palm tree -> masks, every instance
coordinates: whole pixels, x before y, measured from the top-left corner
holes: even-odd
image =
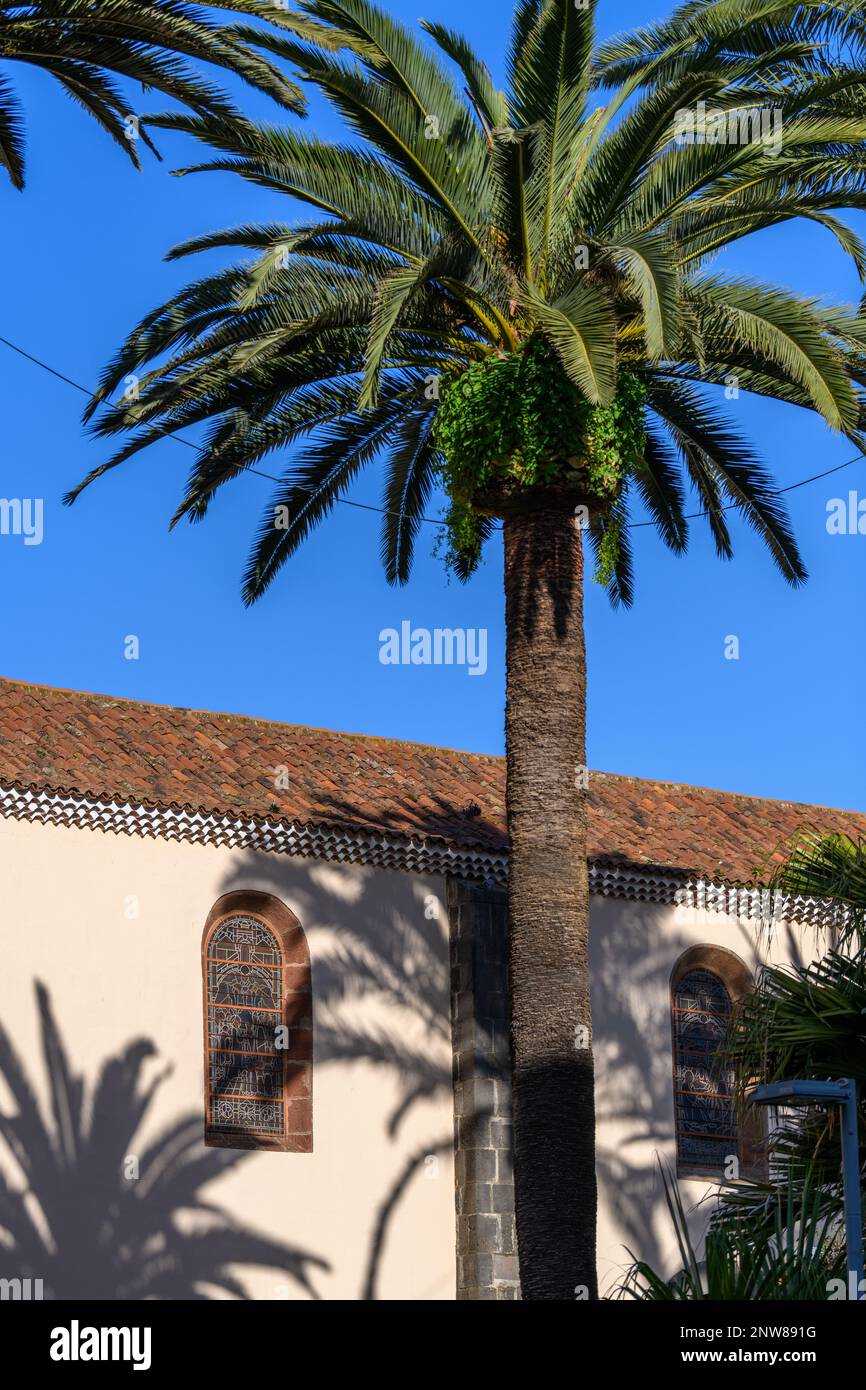
[[[769,879],[770,890],[794,907],[799,898],[825,904],[824,919],[832,934],[821,958],[792,968],[766,967],[756,988],[744,999],[725,1047],[727,1059],[738,1070],[739,1090],[744,1094],[757,1078],[767,1083],[785,1078],[855,1078],[861,1086],[866,1082],[866,1036],[862,1027],[866,1001],[866,844],[841,833],[830,834],[805,826],[782,847],[784,857]]]
[[[833,1283],[845,1286],[845,1248],[835,1216],[822,1210],[821,1200],[807,1181],[801,1189],[789,1182],[766,1221],[757,1224],[746,1218],[718,1222],[711,1220],[702,1257],[697,1253],[675,1177],[661,1169],[666,1201],[683,1266],[672,1278],[666,1278],[645,1261],[634,1261],[619,1289],[619,1296],[648,1301],[813,1301],[825,1299]]]
[[[866,951],[866,843],[842,833],[827,833],[810,826],[805,826],[776,851],[775,859],[782,854],[782,862],[775,865],[769,879],[770,890],[782,900],[804,898],[826,904],[830,921],[841,945],[853,946],[856,951]]]
[[[745,1298],[824,1298],[831,1278],[847,1289],[843,1196],[839,1160],[839,1122],[836,1108],[811,1106],[779,1117],[767,1143],[767,1177],[743,1179],[722,1188],[707,1234],[705,1266],[699,1267],[678,1193],[665,1176],[665,1192],[684,1267],[678,1275],[667,1281],[646,1262],[634,1262],[623,1286],[625,1294],[646,1299]],[[785,1079],[855,1079],[859,1085],[861,1146],[866,1137],[866,874],[866,845],[845,835],[804,827],[773,856],[784,855],[768,879],[770,889],[794,906],[798,898],[824,904],[835,942],[818,960],[792,968],[766,967],[756,987],[740,1004],[719,1059],[735,1068],[739,1101],[745,1106],[754,1085]]]
[[[232,1224],[201,1192],[205,1186],[250,1156],[246,1151],[204,1148],[200,1115],[183,1116],[146,1142],[137,1137],[167,1070],[145,1084],[141,1072],[156,1050],[151,1042],[139,1038],[104,1063],[90,1095],[72,1070],[44,986],[36,985],[52,1123],[45,1121],[23,1063],[5,1030],[0,1025],[0,1073],[16,1108],[0,1114],[0,1138],[24,1180],[23,1188],[0,1169],[0,1228],[4,1279],[42,1280],[44,1297],[76,1300],[205,1299],[215,1287],[234,1297],[245,1298],[237,1267],[258,1266],[272,1269],[316,1297],[310,1275],[327,1263],[309,1252],[284,1246]]]
[[[517,0],[503,92],[464,38],[435,23],[423,24],[433,48],[367,0],[300,0],[300,12],[329,31],[328,45],[275,33],[262,41],[337,107],[355,137],[342,145],[283,129],[179,115],[156,121],[204,141],[213,156],[192,170],[225,170],[311,206],[311,219],[211,232],[174,249],[170,256],[240,246],[254,257],[200,279],[141,321],[106,370],[92,407],[101,437],[132,429],[132,438],[70,494],[164,436],[205,421],[209,428],[174,519],[201,520],[220,486],[298,441],[260,526],[242,588],[253,603],[365,466],[384,466],[382,554],[388,581],[406,583],[418,530],[438,484],[446,491],[450,565],[466,580],[498,525],[504,532],[507,663],[506,718],[517,1228],[524,1298],[572,1298],[577,1285],[595,1297],[594,1101],[588,968],[583,535],[614,603],[629,604],[634,586],[627,525],[631,502],[641,501],[667,547],[680,554],[689,540],[684,481],[693,488],[721,558],[731,557],[730,509],[755,529],[787,582],[801,584],[806,573],[775,485],[752,449],[699,388],[711,383],[815,410],[859,446],[863,443],[866,322],[855,310],[804,299],[784,289],[709,271],[710,258],[743,235],[801,216],[822,222],[864,271],[866,248],[828,208],[866,205],[862,68],[866,27],[847,4],[691,4],[664,25],[594,48],[594,7],[567,0]],[[763,106],[781,112],[781,149],[753,132],[737,143],[688,142],[683,115],[705,122],[709,107],[737,128]],[[125,377],[138,384],[113,405],[110,398]]]
[[[4,72],[5,65],[20,61],[40,68],[54,77],[64,90],[99,123],[138,167],[138,141],[153,149],[151,138],[137,120],[114,76],[133,79],[145,89],[154,88],[206,118],[231,119],[236,112],[227,96],[182,59],[187,57],[229,69],[291,110],[304,109],[299,89],[271,62],[255,51],[255,31],[248,30],[242,39],[240,27],[216,24],[199,8],[182,0],[0,0],[0,163],[17,189],[23,188],[25,175],[23,111]],[[279,23],[280,11],[260,0],[213,0],[213,8],[256,14]]]
[[[785,857],[770,879],[772,890],[791,899],[807,898],[826,903],[834,941],[819,959],[792,968],[766,967],[756,988],[743,1002],[725,1046],[726,1060],[735,1068],[738,1091],[744,1098],[753,1084],[790,1078],[819,1079],[853,1078],[858,1084],[861,1145],[866,1141],[866,882],[866,845],[843,834],[827,834],[806,826],[784,848]],[[792,1182],[800,1190],[810,1181],[825,1212],[841,1217],[843,1193],[840,1180],[838,1117],[834,1108],[813,1107],[788,1113],[776,1126],[769,1142],[767,1181],[742,1183],[724,1194],[722,1218],[747,1216],[757,1226],[771,1222],[782,1201],[784,1188]]]

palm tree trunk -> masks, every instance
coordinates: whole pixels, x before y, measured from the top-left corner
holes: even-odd
[[[585,756],[586,680],[583,622],[583,562],[580,532],[572,515],[546,510],[505,520],[507,812],[511,846],[509,892],[513,1068],[515,1199],[520,1275],[524,1299],[597,1298],[594,1092],[588,964],[588,895]]]

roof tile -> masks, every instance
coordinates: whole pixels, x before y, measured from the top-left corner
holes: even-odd
[[[0,781],[21,787],[221,814],[439,838],[459,847],[506,850],[503,758],[381,738],[300,727],[236,715],[169,707],[0,679]],[[782,840],[806,823],[866,837],[866,815],[605,773],[590,774],[588,851],[594,860],[652,866],[747,884],[755,882]],[[287,768],[288,787],[278,786],[277,769]],[[474,802],[481,814],[465,814]]]

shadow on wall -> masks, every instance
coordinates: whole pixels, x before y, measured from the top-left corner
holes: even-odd
[[[385,1126],[394,1141],[411,1111],[421,1102],[452,1096],[450,973],[443,906],[425,899],[422,885],[406,873],[392,874],[395,897],[383,905],[379,873],[360,874],[351,881],[351,897],[341,866],[320,863],[312,873],[308,862],[251,851],[236,858],[220,889],[225,893],[251,887],[283,897],[290,882],[292,903],[314,944],[316,1065],[363,1063],[384,1071],[393,1082],[397,1099]],[[617,901],[614,910],[593,899],[592,992],[598,1054],[597,1073],[599,1126],[597,1158],[599,1196],[622,1232],[622,1273],[631,1262],[625,1247],[636,1249],[651,1263],[663,1265],[667,1215],[656,1155],[672,1148],[673,1099],[669,982],[674,963],[696,938],[672,925],[669,913]],[[382,1194],[371,1229],[361,1298],[374,1300],[392,1223],[399,1215],[400,1202],[432,1157],[452,1150],[453,1132],[436,1132],[406,1158]],[[737,939],[729,944],[755,972],[758,966],[753,927],[740,922]],[[798,955],[796,935],[785,927],[785,945],[793,960]],[[701,1209],[691,1218],[695,1234],[704,1227],[707,1214]],[[365,1018],[365,1003],[376,1002],[375,1025]],[[455,811],[443,802],[436,810],[444,817]],[[606,1279],[606,1293],[619,1281],[619,1275]]]
[[[678,930],[667,911],[659,912],[642,903],[604,902],[595,905],[591,947],[593,1030],[595,1044],[598,1130],[597,1169],[600,1205],[607,1209],[621,1232],[623,1245],[620,1271],[603,1273],[602,1294],[611,1295],[631,1261],[629,1249],[657,1268],[667,1267],[671,1252],[660,1243],[668,1229],[667,1209],[656,1155],[674,1157],[671,1019],[669,1001],[670,976],[676,961],[697,939]],[[739,922],[737,939],[729,944],[755,974],[759,966],[753,929]],[[695,1239],[703,1234],[710,1211],[704,1206],[691,1212],[689,1224]]]
[[[362,1063],[385,1072],[395,1087],[396,1102],[386,1120],[386,1134],[395,1142],[410,1112],[422,1102],[451,1096],[450,972],[445,904],[424,895],[423,886],[406,873],[392,875],[396,897],[383,905],[380,873],[361,874],[348,885],[340,865],[319,864],[293,876],[291,861],[252,851],[237,859],[220,888],[223,893],[254,887],[284,898],[290,879],[292,903],[308,935],[314,962],[316,1067]],[[400,1201],[431,1161],[453,1149],[453,1128],[434,1133],[405,1159],[382,1195],[373,1219],[360,1298],[374,1301],[391,1225],[398,1214]]]
[[[0,1278],[42,1280],[44,1298],[80,1300],[207,1300],[217,1289],[234,1298],[247,1297],[236,1269],[255,1265],[273,1269],[317,1297],[311,1277],[316,1269],[328,1270],[327,1262],[308,1252],[284,1246],[234,1224],[203,1197],[203,1189],[228,1169],[249,1159],[249,1152],[204,1148],[200,1113],[182,1116],[144,1147],[136,1139],[155,1095],[172,1068],[168,1067],[147,1082],[142,1073],[157,1051],[150,1041],[138,1038],[104,1063],[88,1097],[82,1078],[74,1074],[52,1012],[48,990],[35,983],[50,1101],[50,1117],[46,1122],[22,1062],[4,1029],[0,1025],[0,1073],[15,1107],[0,1113],[0,1141],[24,1179],[23,1186],[0,1168]]]

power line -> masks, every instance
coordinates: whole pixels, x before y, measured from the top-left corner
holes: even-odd
[[[786,493],[833,474],[851,466],[866,456],[861,453],[842,463],[824,471],[777,490],[778,494]],[[625,529],[635,529],[646,526],[655,526],[654,520],[636,523],[628,523]],[[700,519],[707,515],[704,511],[685,515],[683,520]],[[731,503],[716,510],[724,512],[736,509],[737,504]]]
[[[30,362],[36,365],[91,399],[94,393],[86,387],[60,372],[39,358],[27,352],[19,346],[4,337],[0,336],[0,342]],[[344,498],[337,498],[336,501],[344,505],[381,514],[400,515],[396,512]],[[198,445],[177,434],[167,434],[164,438],[170,442],[175,442],[198,452]],[[283,483],[283,479],[248,466],[243,471],[276,483]],[[440,520],[425,517],[421,520],[440,526],[444,523]],[[298,486],[300,490],[312,493],[315,489]]]
[[[0,342],[23,358],[92,399],[94,392],[1,335]],[[779,494],[790,492],[843,470],[864,458],[864,454],[859,454],[840,464],[777,490]],[[340,497],[335,500],[340,504],[384,515],[401,515],[398,512]],[[284,483],[284,479],[252,467],[246,467],[242,471],[278,484]],[[177,443],[198,452],[199,446],[177,434],[171,434],[164,436],[168,441]],[[625,529],[638,529],[657,524],[650,521],[628,523]],[[422,521],[441,527],[445,523],[440,519],[421,516]],[[685,515],[684,520],[700,519],[706,516],[705,511]],[[731,503],[717,509],[722,512],[736,510],[737,504]],[[311,492],[315,490],[298,484],[298,490]]]
[[[94,393],[86,387],[65,375],[4,337],[0,336],[0,342],[27,360],[43,369],[91,399]],[[400,516],[399,512],[340,497],[334,500],[343,505],[380,514]],[[279,484],[285,480],[252,467],[246,467],[242,471]],[[199,446],[177,434],[168,434],[163,437],[169,442],[175,442],[198,452]],[[422,517],[421,520],[441,527],[445,523],[440,519]],[[315,489],[298,484],[298,490],[313,493]]]
[[[27,352],[19,346],[4,337],[0,337],[0,342],[27,360],[45,370],[62,381],[78,390],[89,397],[93,395],[87,389],[55,369],[40,359]]]

